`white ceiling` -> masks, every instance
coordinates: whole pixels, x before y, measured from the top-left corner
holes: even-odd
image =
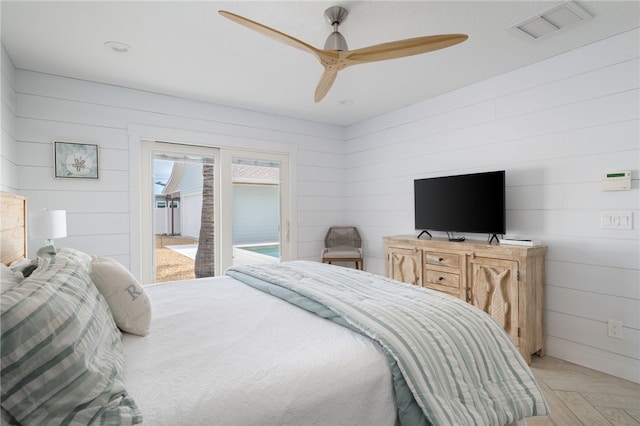
[[[321,122],[348,125],[559,54],[638,27],[640,14],[638,1],[579,1],[595,18],[535,41],[529,41],[508,31],[509,27],[554,5],[555,1],[262,1],[197,2],[185,1],[67,1],[2,1],[2,42],[17,68],[65,76]],[[220,16],[216,10],[224,9],[262,23],[322,49],[331,28],[323,15],[325,8],[340,4],[349,10],[349,15],[340,29],[352,49],[408,38],[445,33],[466,33],[470,38],[460,45],[417,56],[354,66],[340,72],[334,85],[324,100],[317,104],[313,102],[314,90],[323,70],[314,56],[274,41]],[[103,46],[106,41],[124,42],[132,47],[130,53],[118,54]]]

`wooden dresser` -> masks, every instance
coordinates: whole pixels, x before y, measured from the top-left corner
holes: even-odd
[[[478,307],[488,313],[502,325],[526,361],[530,363],[532,354],[544,355],[544,324],[543,319],[545,246],[526,247],[511,245],[488,244],[472,241],[456,242],[440,239],[419,239],[409,236],[384,237],[387,276],[400,281],[433,289],[459,298]]]

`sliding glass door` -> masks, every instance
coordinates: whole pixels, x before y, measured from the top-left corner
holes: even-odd
[[[179,280],[219,275],[232,265],[254,263],[268,263],[291,259],[289,217],[288,155],[203,147],[158,142],[143,142],[141,151],[143,162],[141,181],[143,198],[142,209],[142,282],[147,283]]]

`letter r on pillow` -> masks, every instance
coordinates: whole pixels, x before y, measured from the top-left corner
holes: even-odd
[[[132,301],[135,301],[142,293],[141,291],[137,291],[135,286],[134,285],[130,285],[130,286],[124,289],[130,296]]]

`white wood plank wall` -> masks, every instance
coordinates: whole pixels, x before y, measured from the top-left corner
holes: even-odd
[[[18,192],[17,147],[17,143],[15,138],[16,126],[16,108],[17,110],[16,92],[13,84],[16,71],[4,48],[2,48],[0,54],[0,66],[1,72],[0,91],[0,95],[2,102],[2,108],[0,118],[1,129],[0,160],[0,190],[11,192]]]
[[[417,178],[503,169],[507,171],[507,231],[543,241],[549,247],[546,265],[546,341],[549,354],[638,382],[640,378],[640,266],[639,233],[640,229],[638,175],[640,158],[639,31],[635,30],[470,86],[347,128],[346,160],[348,167],[346,177],[347,184],[346,219],[360,226],[365,244],[367,270],[384,274],[382,236],[398,234],[418,235],[413,226],[413,180]],[[600,214],[607,210],[628,210],[634,213],[634,230],[600,230]],[[618,170],[632,170],[632,191],[601,192],[600,174]],[[607,337],[607,318],[623,321],[623,340]],[[486,239],[485,235],[471,235],[467,238]]]
[[[243,148],[262,150],[269,143],[287,144],[296,152],[297,164],[291,164],[296,170],[297,209],[292,216],[293,220],[302,219],[298,226],[298,258],[317,260],[327,227],[344,217],[344,169],[343,165],[344,129],[340,127],[249,111],[136,90],[15,69],[3,48],[3,106],[2,141],[3,189],[16,191],[28,197],[30,209],[50,208],[68,210],[68,236],[57,244],[72,247],[98,255],[110,256],[129,266],[131,252],[130,248],[129,123],[207,133],[227,141],[231,138],[241,139]],[[54,140],[99,144],[100,180],[54,179],[53,174],[53,144]],[[30,244],[31,251],[38,249],[38,241]]]

